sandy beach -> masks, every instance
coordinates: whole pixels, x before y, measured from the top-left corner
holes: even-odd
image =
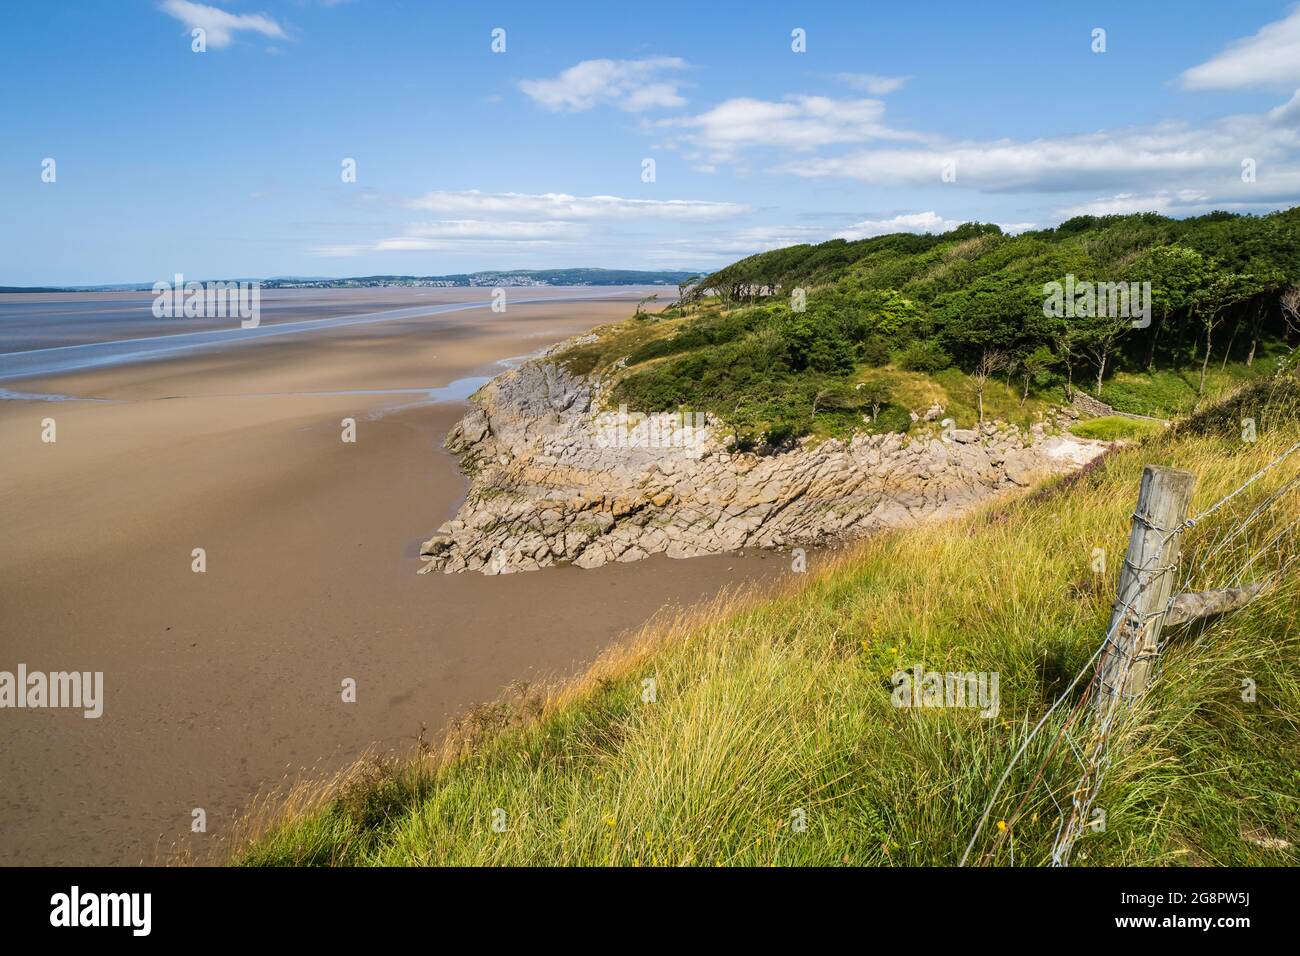
[[[504,316],[488,310],[488,289],[381,290],[281,293],[266,323],[407,308],[418,314],[270,337],[262,341],[0,383],[10,393],[97,400],[0,400],[0,669],[104,671],[105,705],[99,720],[68,710],[4,710],[0,715],[0,864],[155,863],[189,833],[193,809],[206,810],[209,840],[218,840],[251,797],[285,777],[336,770],[369,747],[401,748],[514,681],[571,675],[624,632],[666,606],[705,600],[726,586],[783,574],[785,561],[755,554],[507,575],[417,575],[419,541],[454,512],[467,484],[440,443],[470,389],[504,365],[574,333],[628,317],[643,289],[510,290],[551,301],[512,304]],[[0,315],[6,351],[62,347],[91,341],[79,331],[37,335],[9,299],[11,311]],[[126,314],[105,331],[111,338],[158,334]],[[430,315],[417,308],[469,301],[483,305]],[[341,441],[342,419],[356,419],[356,443]],[[343,703],[341,682],[356,680],[357,702]],[[57,442],[41,442],[45,418],[56,420]],[[191,570],[195,547],[206,553],[206,572]]]

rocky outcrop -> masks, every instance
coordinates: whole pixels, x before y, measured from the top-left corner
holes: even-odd
[[[472,483],[464,505],[423,547],[424,571],[506,573],[569,562],[588,569],[613,561],[634,561],[659,552],[679,558],[757,547],[814,546],[838,539],[954,516],[991,496],[1082,465],[1105,450],[1103,444],[1045,434],[1041,425],[1024,434],[1014,426],[987,424],[980,431],[930,428],[918,435],[890,434],[804,444],[778,455],[732,454],[725,449],[718,424],[710,419],[683,421],[671,414],[642,417],[600,413],[599,383],[570,373],[546,356],[496,378],[472,397],[470,410],[448,435],[445,447],[460,456]]]

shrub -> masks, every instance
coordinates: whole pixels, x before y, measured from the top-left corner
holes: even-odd
[[[890,405],[883,408],[874,421],[869,421],[863,425],[863,430],[869,434],[902,433],[909,431],[912,425],[911,415],[906,408],[896,405]]]
[[[863,343],[860,349],[860,354],[863,362],[869,365],[877,367],[885,365],[890,361],[890,351],[888,342],[882,336],[872,336]]]
[[[935,372],[952,366],[952,357],[936,343],[919,341],[910,344],[894,354],[893,359],[895,365],[906,371],[925,372]]]
[[[780,448],[792,442],[796,434],[796,428],[791,422],[781,421],[770,426],[765,435],[765,443],[773,448]]]

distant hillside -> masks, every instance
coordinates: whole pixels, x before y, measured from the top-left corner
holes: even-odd
[[[373,276],[342,279],[302,279],[284,278],[263,281],[263,286],[273,288],[313,287],[397,286],[476,287],[522,286],[604,286],[627,285],[675,285],[697,277],[699,273],[672,270],[661,271],[573,268],[574,269],[481,271],[472,273],[422,277],[406,276]]]
[[[387,275],[336,278],[324,277],[277,277],[257,280],[227,278],[210,281],[258,281],[263,289],[406,287],[600,286],[637,285],[656,285],[675,286],[700,274],[677,270],[656,271],[586,268],[544,270],[503,270],[433,276]],[[150,291],[153,282],[104,285],[25,287],[0,287],[0,293],[19,293],[89,291]]]

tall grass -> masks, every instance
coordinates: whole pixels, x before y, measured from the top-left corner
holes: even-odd
[[[244,864],[641,865],[950,865],[957,862],[1011,753],[1097,647],[1106,629],[1142,466],[1149,462],[1192,469],[1198,476],[1193,512],[1223,495],[1300,438],[1300,391],[1289,381],[1255,388],[1224,408],[1103,458],[1096,466],[1020,499],[986,508],[959,521],[875,537],[824,561],[774,594],[730,594],[711,606],[654,626],[601,658],[582,679],[560,688],[522,690],[461,720],[441,749],[415,760],[362,764],[344,779],[301,789],[284,812],[250,819],[235,858]],[[1293,490],[1208,561],[1189,586],[1221,587],[1262,543],[1281,536],[1251,567],[1251,580],[1285,567],[1275,586],[1241,612],[1171,637],[1156,684],[1121,725],[1098,804],[1106,813],[1105,830],[1086,833],[1073,856],[1077,864],[1294,864],[1300,832],[1300,647],[1295,535],[1285,530],[1299,510]],[[1012,774],[974,858],[985,864],[1042,864],[1080,769],[1070,747],[1051,747],[1062,706]],[[931,671],[998,672],[1001,710],[992,720],[966,709],[893,707],[890,675],[919,663]],[[1183,566],[1195,569],[1229,528],[1297,473],[1299,454],[1186,535]],[[1242,442],[1239,417],[1248,412],[1257,420],[1258,440]],[[1107,574],[1092,572],[1095,547],[1109,555]],[[1255,702],[1242,700],[1244,679],[1255,682]]]
[[[1104,416],[1096,418],[1082,420],[1070,427],[1069,431],[1076,436],[1094,440],[1107,441],[1126,440],[1138,438],[1158,432],[1164,427],[1160,422],[1144,419],[1132,419],[1119,416]]]

